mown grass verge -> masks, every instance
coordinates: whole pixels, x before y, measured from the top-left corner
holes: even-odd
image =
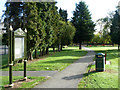
[[[55,70],[60,71],[64,69],[69,65],[76,61],[77,60],[81,57],[87,54],[88,53],[84,50],[79,50],[79,48],[77,47],[67,47],[69,48],[64,48],[63,51],[54,53],[55,52],[50,52],[48,56],[47,54],[47,56],[36,60],[30,61],[27,62],[27,71],[53,71]],[[23,63],[19,63],[14,66],[13,67],[13,71],[23,71],[24,69],[23,70],[24,65]],[[8,66],[6,69],[6,67],[1,70],[5,71],[8,71]]]
[[[47,78],[45,77],[34,77],[28,76],[28,80],[26,81],[24,81],[22,76],[13,76],[13,84],[14,84],[13,88],[32,88],[36,85],[41,83],[47,80]],[[7,85],[9,84],[9,77],[7,76],[0,76],[0,78],[2,81],[2,88],[3,90],[8,88],[9,87],[5,88],[6,86]]]
[[[80,82],[78,86],[78,88],[118,88],[118,52],[117,47],[88,47],[93,50],[97,53],[103,52],[102,53],[108,52],[107,53],[107,61],[109,61],[112,63],[109,65],[105,65],[105,71],[103,72],[96,72],[95,69],[95,65],[90,66],[89,65],[88,70],[91,68],[90,72],[87,71],[87,73],[85,73],[83,78]]]

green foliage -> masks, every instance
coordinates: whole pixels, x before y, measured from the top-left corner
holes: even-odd
[[[27,40],[28,48],[29,52],[28,50],[29,53],[33,53],[33,51],[39,44],[40,40],[41,40],[39,36],[39,32],[37,28],[37,22],[39,22],[38,19],[39,21],[38,17],[38,13],[37,10],[36,3],[26,3],[25,6],[25,12],[27,24],[26,23],[25,27],[28,31],[27,32]]]
[[[6,27],[7,31],[7,32],[3,34],[3,41],[2,39],[3,43],[3,44],[8,45],[8,34],[9,26],[12,25],[13,26],[13,30],[15,30],[21,27],[22,27],[22,15],[21,17],[22,10],[22,6],[21,8],[22,3],[20,2],[15,2],[17,3],[11,2],[7,2],[5,3],[6,9],[3,15],[4,18],[5,16],[4,21],[4,26]]]
[[[68,45],[72,43],[73,39],[73,38],[75,34],[76,29],[75,28],[72,24],[72,23],[68,21],[67,23],[64,23],[64,29],[62,33],[63,33],[61,39],[61,44],[64,45]]]
[[[3,16],[5,16],[4,22],[6,27],[7,27],[7,31],[8,33],[9,26],[12,25],[14,30],[15,30],[18,28],[22,28],[23,30],[27,29],[27,54],[29,59],[31,60],[32,58],[33,51],[40,49],[40,53],[44,54],[45,50],[47,55],[49,47],[55,47],[63,43],[65,45],[67,45],[71,43],[73,38],[74,34],[75,31],[73,26],[72,25],[67,23],[67,11],[65,10],[62,11],[60,16],[59,12],[58,14],[57,7],[54,5],[57,3],[53,2],[54,3],[46,2],[42,3],[44,2],[39,3],[35,2],[20,2],[16,3],[16,5],[12,2],[6,2],[6,10]],[[3,40],[6,41],[7,41],[8,37],[8,36],[7,32],[4,36]],[[66,37],[67,38],[66,41],[62,42],[63,36],[65,36],[64,39],[64,41]],[[13,8],[16,8],[15,13]],[[5,44],[9,44],[6,42],[5,42]],[[62,19],[63,17],[64,19],[64,20]]]
[[[98,41],[98,43],[103,44],[111,44],[112,43],[110,35],[110,29],[112,22],[112,17],[110,15],[108,16],[107,17],[98,19],[96,24],[100,26],[100,30],[98,34],[99,34],[100,38]]]
[[[21,18],[22,20],[22,14],[21,16],[22,11],[22,7],[20,6],[24,3],[20,2],[15,2],[17,3],[11,2],[7,2],[5,3],[6,9],[6,10],[3,15],[4,17],[5,15],[4,23],[7,28],[7,31],[10,24],[11,25],[12,25],[14,30],[16,30],[16,29],[21,27],[23,25],[21,24],[22,22]]]
[[[92,40],[91,39],[91,43],[98,44],[96,43],[100,43],[100,35],[99,34],[95,34]]]
[[[91,39],[93,36],[93,32],[95,31],[94,28],[95,25],[91,19],[91,17],[90,13],[88,9],[88,6],[84,3],[86,2],[81,1],[81,2],[78,3],[80,4],[76,4],[76,8],[74,12],[73,11],[73,15],[72,22],[76,29],[75,37],[74,38],[74,42],[77,43],[82,43],[83,41],[87,41],[91,40]]]
[[[59,13],[62,18],[62,20],[67,22],[68,18],[67,20],[68,13],[67,15],[67,10],[62,10],[60,7],[59,12]]]
[[[112,43],[111,38],[109,34],[106,34],[106,36],[100,35],[100,33],[96,34],[95,34],[93,38],[90,42],[90,43],[95,44],[111,44]]]
[[[119,16],[118,11],[116,11],[112,21],[112,25],[110,31],[111,38],[113,43],[118,44],[120,44],[120,14]]]

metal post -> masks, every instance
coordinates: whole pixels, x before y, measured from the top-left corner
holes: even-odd
[[[106,65],[106,60],[107,52],[105,52],[105,63]]]
[[[24,61],[24,79],[27,80],[26,71],[27,58],[27,49],[26,51],[27,47],[26,41],[27,43],[26,38],[25,36],[25,57],[26,57]],[[25,33],[27,33],[27,29],[25,27]]]
[[[12,27],[10,25],[9,36],[10,34],[9,39],[9,86],[13,87],[11,86],[13,86],[12,81],[12,68],[13,64],[12,59],[12,53],[13,55],[12,50]]]
[[[26,64],[27,60],[24,60],[24,79],[27,80],[26,73]]]

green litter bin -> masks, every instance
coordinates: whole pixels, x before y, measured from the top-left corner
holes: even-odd
[[[105,69],[105,54],[103,53],[99,53],[97,54],[96,55],[96,70],[97,72],[102,71],[106,70]]]

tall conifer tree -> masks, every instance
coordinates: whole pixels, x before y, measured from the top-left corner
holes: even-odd
[[[119,51],[120,41],[120,16],[118,12],[119,11],[116,11],[112,21],[112,25],[110,31],[111,39],[113,43],[118,44],[118,49]]]
[[[88,9],[88,6],[84,3],[86,2],[81,1],[81,2],[78,3],[80,4],[76,4],[76,8],[74,12],[73,11],[73,15],[72,22],[76,29],[76,31],[74,39],[74,43],[79,43],[79,49],[81,49],[81,45],[83,41],[88,41],[93,37],[93,33],[95,30],[94,31],[94,26],[95,26],[91,18],[91,15]]]

